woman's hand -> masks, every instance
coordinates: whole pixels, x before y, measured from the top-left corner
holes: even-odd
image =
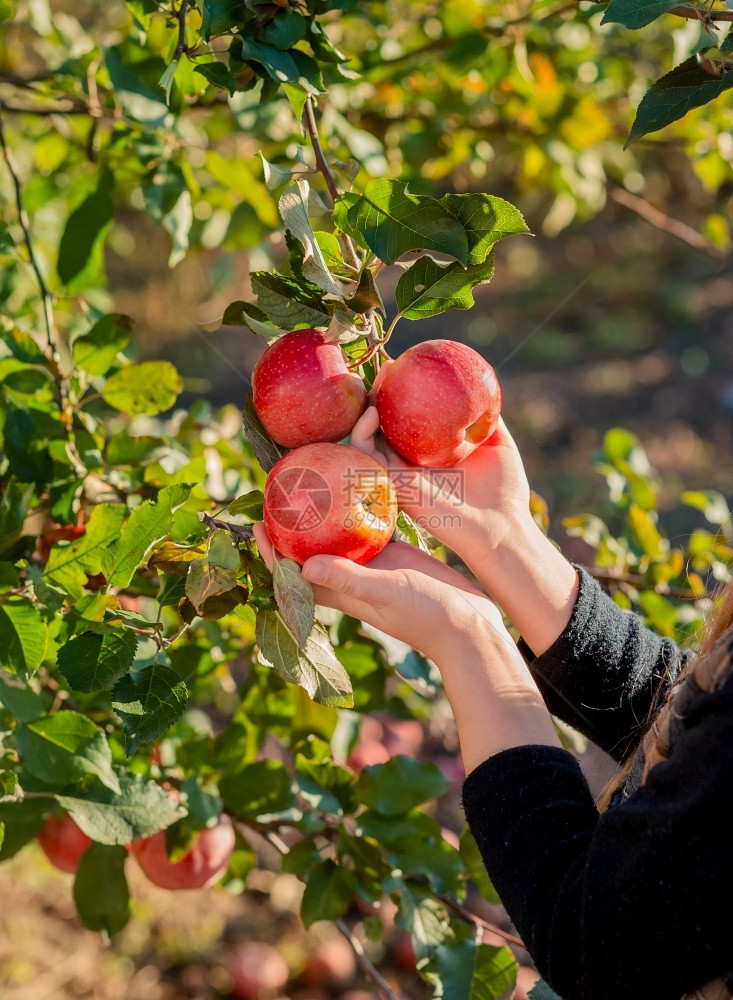
[[[529,509],[530,491],[519,451],[502,420],[491,440],[478,448],[463,462],[446,469],[421,468],[405,461],[384,441],[381,452],[375,445],[374,436],[380,426],[376,407],[370,405],[352,430],[351,444],[387,466],[396,489],[399,506],[434,536],[466,560],[471,553],[490,551],[499,547],[510,533],[530,531],[533,524]]]
[[[440,659],[459,642],[461,636],[475,632],[481,622],[492,628],[513,646],[513,642],[505,629],[498,609],[479,589],[457,572],[405,542],[391,543],[365,567],[340,557],[325,555],[311,557],[303,566],[303,575],[313,586],[316,603],[339,610],[371,625],[407,643],[433,659]],[[263,524],[255,524],[254,533],[260,553],[268,566],[272,567],[274,555],[273,548]]]
[[[407,463],[385,443],[379,452],[373,438],[379,426],[378,410],[370,405],[352,430],[351,443],[389,468],[400,506],[438,540],[449,546],[468,565],[476,578],[512,621],[537,656],[549,648],[566,627],[578,596],[578,573],[536,525],[529,510],[530,491],[519,450],[502,420],[492,438],[459,464],[445,469],[425,469]],[[372,391],[372,401],[388,365],[384,365]]]
[[[507,748],[532,743],[559,745],[548,711],[524,661],[504,626],[499,612],[489,599],[458,573],[407,543],[389,543],[383,551],[365,567],[342,558],[322,555],[312,557],[303,565],[303,574],[313,585],[316,602],[342,611],[404,641],[434,660],[442,675],[444,686],[456,719],[464,764],[468,772],[493,754]],[[258,547],[267,564],[272,567],[274,553],[263,524],[256,524],[254,530]]]

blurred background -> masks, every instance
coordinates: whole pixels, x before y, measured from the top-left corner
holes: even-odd
[[[660,479],[660,520],[669,539],[683,538],[702,523],[700,512],[679,500],[684,490],[714,490],[733,501],[733,268],[729,251],[733,221],[733,114],[730,96],[623,150],[635,108],[649,84],[703,41],[699,24],[669,17],[636,33],[600,24],[602,6],[582,3],[387,0],[339,5],[326,19],[329,34],[360,78],[332,80],[320,108],[323,145],[332,160],[358,160],[357,187],[373,176],[400,176],[422,193],[479,190],[503,196],[521,208],[533,234],[497,246],[496,278],[476,292],[477,308],[398,327],[389,349],[395,355],[419,340],[445,336],[468,343],[492,361],[503,384],[506,418],[525,458],[533,487],[548,503],[551,533],[568,553],[583,560],[591,550],[564,533],[562,519],[584,512],[611,517],[608,484],[592,465],[608,430],[621,425],[637,434]],[[251,297],[248,273],[275,264],[284,252],[275,206],[255,154],[289,163],[304,143],[287,102],[247,92],[228,100],[189,72],[173,88],[169,110],[157,82],[175,39],[162,2],[0,0],[0,112],[24,181],[25,200],[62,323],[73,333],[85,311],[113,309],[133,317],[136,357],[172,360],[185,380],[184,407],[206,399],[213,409],[244,402],[249,374],[265,343],[245,328],[218,325],[228,303]],[[297,918],[301,887],[294,875],[260,873],[242,897],[220,891],[171,895],[132,875],[136,917],[110,947],[77,924],[68,877],[55,873],[33,845],[0,870],[0,978],[3,1000],[163,1000],[256,995],[242,986],[241,968],[272,966],[272,982],[258,996],[294,1000],[363,1000],[372,996],[341,937],[322,924],[305,936]],[[102,162],[113,178],[114,222],[106,227],[83,274],[64,287],[54,270],[56,249],[70,213],[91,191]],[[0,311],[29,328],[32,275],[1,256]],[[428,996],[397,934],[381,945],[384,973],[409,997]],[[120,82],[110,51],[136,71],[146,90]],[[439,758],[442,749],[427,729],[409,752]],[[461,831],[461,814],[455,794],[441,818],[447,830]],[[0,167],[3,223],[12,222],[9,180]],[[310,960],[324,942],[334,967],[319,971]],[[396,275],[387,269],[381,285],[389,314]],[[611,772],[594,759],[588,767],[598,790]],[[483,903],[485,918],[506,925],[501,909]],[[275,946],[272,951],[246,952],[253,940]]]

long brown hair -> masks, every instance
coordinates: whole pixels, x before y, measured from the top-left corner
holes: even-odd
[[[680,673],[670,690],[667,699],[651,723],[642,740],[645,758],[644,779],[650,768],[669,756],[669,728],[672,717],[673,703],[683,681],[693,673],[700,690],[713,690],[718,680],[718,672],[725,668],[725,661],[713,660],[710,655],[717,643],[733,626],[733,580],[722,587],[715,602],[717,606],[702,630],[701,640],[697,646],[695,658],[689,661]],[[624,782],[635,759],[633,752],[627,761],[605,790],[598,805],[601,810],[607,807],[615,790]]]

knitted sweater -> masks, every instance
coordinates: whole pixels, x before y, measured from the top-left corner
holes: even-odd
[[[577,763],[570,753],[551,746],[527,745],[496,753],[468,775],[462,791],[466,816],[495,887],[543,977],[565,1000],[678,1000],[685,993],[730,970],[733,957],[733,847],[733,676],[714,694],[702,694],[688,717],[671,759],[654,767],[643,786],[630,788],[600,815]],[[567,629],[544,654],[529,664],[551,712],[576,727],[621,762],[631,753],[688,655],[644,627],[637,617],[624,612],[583,572],[579,596]]]

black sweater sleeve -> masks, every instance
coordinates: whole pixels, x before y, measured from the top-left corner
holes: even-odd
[[[566,629],[546,652],[535,659],[527,644],[520,641],[520,648],[551,713],[576,728],[618,761],[623,761],[639,742],[651,712],[664,703],[669,688],[690,654],[681,650],[671,639],[660,637],[645,626],[639,617],[619,608],[590,575],[580,569],[580,587],[576,604]]]
[[[566,1000],[678,1000],[682,994],[732,970],[733,910],[733,851],[729,840],[733,817],[733,675],[717,693],[698,696],[670,760],[653,767],[645,784],[621,804],[599,815],[576,760],[563,750],[545,746],[524,746],[497,753],[474,770],[464,782],[463,799],[467,818],[497,891],[545,980]]]

